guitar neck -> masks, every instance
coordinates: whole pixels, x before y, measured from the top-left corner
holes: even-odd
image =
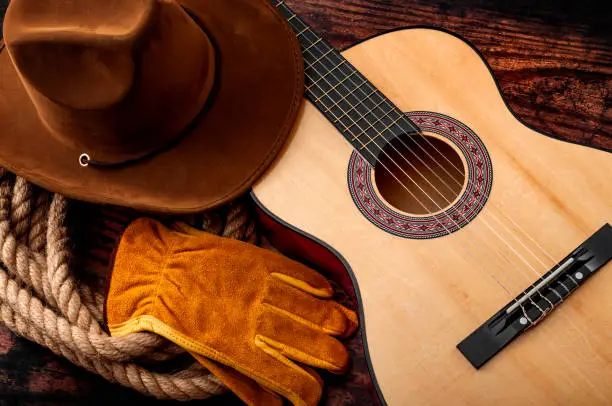
[[[345,58],[309,25],[281,0],[271,0],[291,26],[301,44],[304,61],[306,96],[328,119],[365,159],[374,166],[386,143],[403,134],[411,134],[418,131],[417,126],[408,119],[402,111],[398,108]]]

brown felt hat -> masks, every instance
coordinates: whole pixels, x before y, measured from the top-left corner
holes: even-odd
[[[127,206],[149,211],[173,213],[195,212],[222,204],[247,190],[275,158],[292,128],[303,96],[303,65],[299,43],[287,23],[266,0],[12,0],[6,14],[4,26],[4,40],[0,52],[0,165],[47,189],[81,200]]]

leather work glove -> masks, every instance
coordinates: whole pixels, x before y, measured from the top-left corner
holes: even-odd
[[[322,381],[308,366],[325,369],[335,373],[345,373],[349,363],[348,351],[335,337],[348,337],[357,327],[357,314],[332,300],[333,291],[327,280],[316,272],[279,254],[245,243],[220,237],[182,225],[179,231],[170,230],[155,220],[144,218],[132,222],[123,235],[116,252],[106,306],[107,326],[114,337],[142,331],[154,332],[183,347],[249,405],[282,405],[281,395],[296,405],[317,405],[322,393]]]

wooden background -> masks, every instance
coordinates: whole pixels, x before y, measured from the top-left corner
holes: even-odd
[[[432,25],[452,30],[471,41],[484,55],[495,73],[506,101],[522,120],[536,129],[565,139],[603,149],[612,149],[612,12],[604,1],[480,0],[287,0],[287,3],[339,48],[344,48],[378,33],[404,26],[419,25]],[[16,337],[0,325],[0,406],[10,405],[103,404],[115,401],[135,403],[148,403],[148,399],[106,382],[55,356],[43,348]],[[343,405],[356,404],[347,396],[334,404]],[[8,0],[0,0],[0,12],[3,16]],[[221,400],[204,404],[224,404]]]

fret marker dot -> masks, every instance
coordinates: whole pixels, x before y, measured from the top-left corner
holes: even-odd
[[[577,272],[575,275],[576,279],[581,280],[582,280],[584,276],[581,272]]]
[[[521,317],[519,321],[521,325],[527,325],[528,323],[528,322],[527,318],[523,317]]]

